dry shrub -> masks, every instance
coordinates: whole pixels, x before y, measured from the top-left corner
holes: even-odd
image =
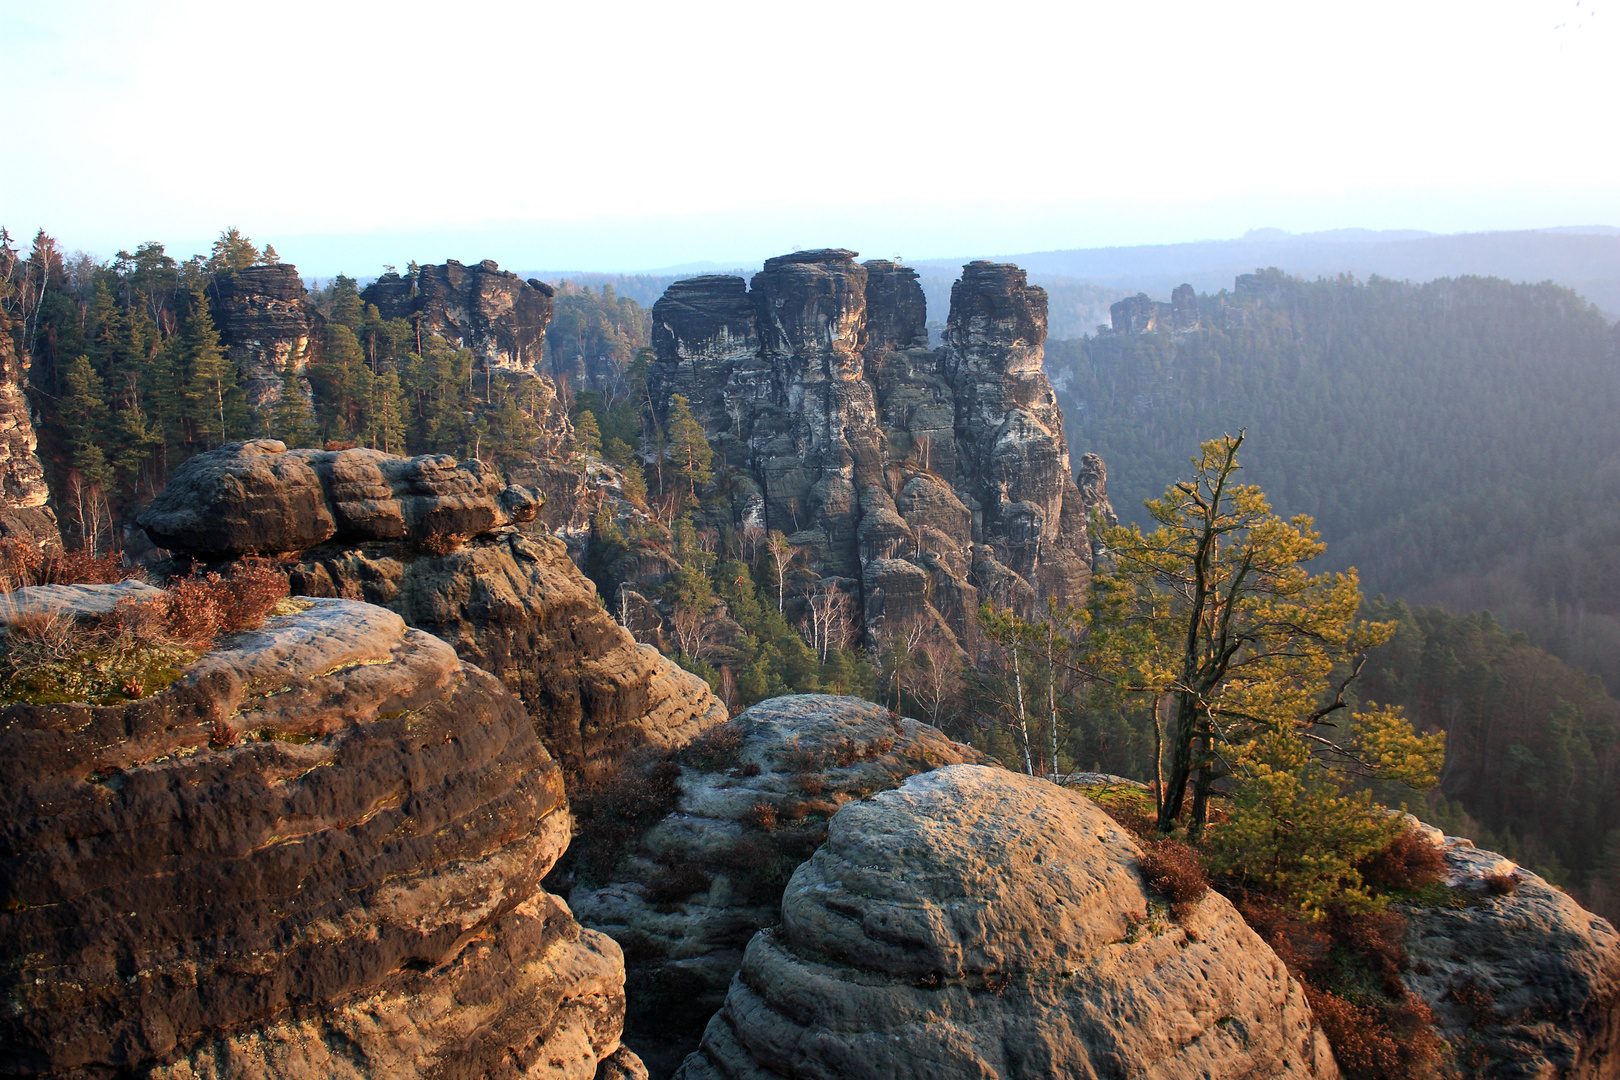
[[[1499,1021],[1494,995],[1474,978],[1470,976],[1452,987],[1446,995],[1469,1014],[1468,1028],[1476,1029]]]
[[[447,534],[433,533],[417,538],[417,547],[428,555],[440,557],[450,554],[463,545],[468,538],[457,534]]]
[[[1197,852],[1185,843],[1172,839],[1163,839],[1146,843],[1140,863],[1143,874],[1148,886],[1171,901],[1173,915],[1178,920],[1188,916],[1208,891],[1209,882]]]
[[[1482,880],[1491,894],[1501,896],[1511,894],[1518,887],[1518,878],[1516,872],[1510,871],[1506,872],[1495,872],[1484,875]]]
[[[220,633],[237,632],[257,627],[287,593],[287,579],[269,563],[254,561],[237,565],[228,578],[215,573],[173,581],[162,596],[146,600],[125,600],[119,604],[117,616],[120,624],[137,638],[164,643],[206,646]]]
[[[875,756],[887,753],[891,751],[895,745],[895,741],[892,737],[886,736],[882,736],[873,742],[869,748],[869,756]]]
[[[818,773],[824,771],[826,757],[819,752],[798,746],[793,746],[783,754],[783,763],[786,770],[797,774]]]
[[[825,781],[823,777],[812,774],[803,774],[798,777],[797,786],[805,795],[814,796],[822,794],[825,789]]]
[[[761,775],[762,769],[758,763],[754,762],[748,762],[732,770],[734,775],[744,778],[749,778]]]
[[[708,730],[694,739],[678,752],[677,758],[682,764],[706,772],[724,771],[738,765],[745,740],[743,727],[735,722],[727,721]]]
[[[570,799],[576,822],[575,837],[553,874],[577,877],[593,884],[605,882],[621,856],[639,835],[674,809],[680,796],[680,767],[650,749],[630,759],[609,777],[574,793]]]
[[[1157,842],[1159,838],[1156,818],[1136,803],[1120,802],[1098,802],[1099,807],[1118,824],[1134,837],[1139,843],[1145,845]]]
[[[1435,884],[1443,878],[1445,869],[1443,854],[1418,829],[1408,829],[1395,837],[1385,849],[1360,863],[1358,869],[1366,883],[1378,887],[1412,890]]]
[[[1445,1047],[1433,1030],[1434,1016],[1423,1002],[1408,992],[1398,1000],[1385,1004],[1359,1004],[1307,984],[1305,988],[1310,1006],[1334,1050],[1334,1056],[1347,1080],[1412,1080],[1437,1075]]]
[[[802,821],[810,812],[811,808],[809,803],[797,800],[786,802],[780,812],[780,817],[788,821],[795,822]]]
[[[776,829],[778,822],[778,812],[776,808],[768,803],[758,803],[752,806],[745,813],[742,820],[747,824],[766,832],[771,832]]]
[[[1236,891],[1228,895],[1245,921],[1277,954],[1291,973],[1307,983],[1320,976],[1325,967],[1333,942],[1324,924],[1306,922],[1294,908],[1286,907],[1254,891]]]
[[[1351,950],[1363,959],[1371,970],[1381,977],[1385,993],[1393,998],[1400,998],[1406,992],[1399,974],[1409,966],[1409,959],[1402,943],[1407,926],[1407,919],[1396,911],[1386,911],[1351,914],[1337,914],[1331,917],[1328,933],[1341,946]]]
[[[848,767],[861,758],[861,747],[851,738],[845,736],[834,750],[834,759],[836,766],[841,768]]]
[[[115,552],[97,558],[83,551],[43,551],[28,543],[13,539],[0,540],[0,590],[7,591],[21,587],[43,585],[102,584],[118,582],[140,574],[140,569],[125,566],[121,556]]]

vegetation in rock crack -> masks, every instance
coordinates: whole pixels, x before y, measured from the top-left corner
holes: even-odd
[[[0,702],[38,704],[81,702],[104,705],[145,697],[166,687],[221,634],[255,628],[287,594],[285,576],[270,566],[251,562],[236,566],[228,576],[212,574],[173,581],[155,597],[122,599],[108,616],[78,619],[61,609],[22,600],[12,590],[0,595],[7,625],[0,637]],[[85,582],[57,572],[51,584],[98,584],[109,575],[105,566],[91,566]],[[11,566],[32,561],[25,551],[21,560],[6,560]]]

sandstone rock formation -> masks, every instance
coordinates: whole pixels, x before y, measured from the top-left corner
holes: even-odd
[[[1046,322],[1045,295],[1015,267],[973,262],[956,283],[942,349],[928,350],[925,300],[915,271],[881,259],[858,265],[849,251],[820,249],[770,259],[749,286],[734,276],[710,276],[674,283],[653,309],[653,343],[658,358],[648,380],[654,404],[663,411],[674,394],[685,395],[724,462],[732,505],[726,527],[782,530],[800,552],[801,592],[834,586],[854,599],[867,631],[915,619],[966,636],[981,598],[1028,607],[1048,597],[1078,600],[1090,575],[1086,519],[1053,393],[1041,368]]]
[[[462,658],[493,672],[523,697],[548,748],[574,781],[588,781],[612,770],[635,746],[678,746],[727,715],[704,682],[631,638],[599,605],[593,586],[569,560],[559,540],[519,533],[513,525],[534,519],[537,502],[530,491],[502,486],[490,466],[437,456],[403,459],[368,450],[290,451],[273,439],[225,446],[187,461],[140,520],[155,542],[173,550],[210,559],[269,552],[297,554],[284,563],[295,594],[351,598],[385,606],[453,645]]]
[[[8,958],[0,977],[0,1069],[9,1075],[201,1077],[593,1077],[604,1058],[634,1073],[618,1046],[623,1003],[621,954],[610,938],[581,928],[539,882],[570,838],[561,777],[519,704],[494,677],[458,659],[449,646],[377,607],[322,599],[225,641],[161,693],[117,707],[9,705],[0,711],[0,951]]]
[[[1223,897],[1210,893],[1177,924],[1142,886],[1137,845],[1089,800],[1044,781],[984,766],[962,765],[913,776],[903,786],[845,806],[831,821],[827,844],[796,871],[782,900],[782,925],[755,935],[723,1007],[678,1075],[693,1080],[804,1076],[854,1078],[1056,1077],[1337,1077],[1336,1066],[1298,985]]]
[[[1196,290],[1189,284],[1182,284],[1173,290],[1171,303],[1155,302],[1143,292],[1110,305],[1110,314],[1113,332],[1135,334],[1158,332],[1183,332],[1196,329],[1200,326],[1200,315]]]
[[[459,465],[444,454],[401,458],[365,448],[340,451],[288,450],[279,440],[263,439],[226,445],[186,460],[138,521],[155,543],[176,551],[230,556],[298,551],[326,542],[398,542],[447,547],[507,524],[534,520],[539,500],[523,487],[503,487],[494,468],[476,459]]]
[[[308,364],[317,361],[324,343],[325,320],[312,305],[295,267],[289,264],[250,267],[219,276],[210,289],[210,310],[227,358],[241,370],[248,404],[263,417],[282,397],[285,373],[290,365],[297,376],[301,393],[308,399],[311,393],[306,374]]]
[[[553,287],[537,280],[522,281],[513,273],[500,270],[494,260],[485,260],[470,268],[453,259],[443,264],[422,266],[413,278],[390,272],[381,276],[361,293],[365,302],[376,305],[383,318],[408,319],[418,324],[423,333],[435,332],[457,346],[469,348],[482,368],[536,374],[543,358],[545,331],[553,310]]]
[[[582,853],[610,864],[591,868],[566,895],[577,919],[616,938],[626,952],[629,1010],[626,1038],[658,1076],[666,1076],[696,1047],[706,1021],[720,1007],[751,935],[778,920],[781,893],[789,875],[826,837],[827,820],[843,803],[891,788],[919,771],[981,759],[975,749],[953,742],[936,729],[859,698],[799,694],[761,702],[676,757],[678,793],[668,813],[619,851]],[[626,782],[651,787],[665,763],[659,761]],[[580,844],[595,840],[589,823]]]
[[[50,497],[37,451],[37,439],[24,386],[27,370],[27,359],[17,348],[11,332],[11,322],[4,311],[0,311],[0,538],[16,539],[42,547],[59,547],[61,542],[55,517],[47,505]]]
[[[1494,1077],[1556,1077],[1562,1080],[1609,1080],[1620,1075],[1620,936],[1607,921],[1594,915],[1536,875],[1459,837],[1442,837],[1436,829],[1420,826],[1444,852],[1448,885],[1469,890],[1479,899],[1468,907],[1401,908],[1408,921],[1405,945],[1412,963],[1403,979],[1435,1012],[1439,1032],[1474,1075]],[[1492,874],[1513,879],[1512,892],[1500,895],[1485,879]]]

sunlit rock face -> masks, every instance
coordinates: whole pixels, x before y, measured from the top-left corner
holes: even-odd
[[[284,394],[286,372],[290,365],[300,392],[308,401],[311,394],[306,372],[310,363],[317,361],[324,345],[325,320],[311,303],[295,267],[288,264],[251,267],[220,275],[210,288],[210,311],[226,355],[241,371],[248,405],[263,419]]]
[[[470,267],[450,259],[444,264],[421,266],[414,277],[390,272],[381,276],[361,293],[366,303],[375,304],[384,318],[406,319],[419,325],[422,333],[437,333],[455,346],[469,348],[482,368],[537,374],[543,358],[545,330],[552,316],[554,289],[535,279],[525,282],[488,259]]]
[[[622,957],[610,938],[581,927],[540,881],[570,840],[562,776],[518,700],[495,677],[459,659],[449,645],[372,604],[318,599],[219,644],[160,693],[121,705],[11,705],[0,710],[0,948],[8,960],[0,977],[0,1069],[9,1075],[201,1078],[591,1077],[618,1052],[624,1006]]]
[[[724,1005],[676,1076],[690,1080],[757,1080],[795,1076],[952,1080],[956,1078],[1159,1077],[1165,1080],[1338,1077],[1338,1069],[1298,983],[1223,897],[1210,892],[1179,923],[1153,916],[1136,843],[1087,798],[1048,782],[984,765],[962,764],[917,774],[898,787],[843,806],[831,820],[826,843],[796,870],[782,898],[781,923],[752,937]]]
[[[635,748],[679,746],[727,715],[704,681],[636,640],[602,608],[592,583],[572,564],[561,541],[520,529],[536,521],[540,499],[524,486],[503,484],[491,465],[434,454],[403,458],[367,449],[336,451],[290,450],[274,439],[231,444],[189,459],[139,520],[156,544],[214,564],[244,556],[277,554],[295,594],[360,600],[390,608],[408,622],[449,642],[461,657],[500,677],[527,705],[545,745],[573,783],[589,783],[612,772]]]
[[[1085,505],[1074,481],[1056,399],[1041,367],[1046,329],[1046,295],[1016,267],[979,262],[967,265],[955,288],[942,349],[927,348],[926,303],[915,271],[883,259],[858,263],[853,252],[823,248],[774,258],[751,281],[716,275],[675,283],[653,309],[655,364],[649,379],[654,406],[665,416],[676,393],[688,399],[724,463],[732,501],[730,527],[781,530],[798,550],[799,596],[834,588],[851,598],[861,627],[877,635],[888,624],[917,621],[967,637],[982,598],[1029,608],[1047,599],[1078,600],[1090,577]]]
[[[56,520],[47,504],[50,496],[37,450],[37,437],[24,387],[27,371],[27,359],[16,349],[8,316],[0,310],[0,538],[14,539],[40,547],[60,547],[60,540]]]

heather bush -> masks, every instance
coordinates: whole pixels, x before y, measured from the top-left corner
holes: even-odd
[[[1208,880],[1197,852],[1186,844],[1174,839],[1161,839],[1143,844],[1144,850],[1140,863],[1144,878],[1148,886],[1171,901],[1173,915],[1178,921],[1188,916],[1208,891]]]
[[[1410,828],[1393,837],[1385,847],[1359,863],[1357,868],[1363,880],[1370,886],[1411,891],[1435,884],[1444,877],[1444,860],[1442,852],[1419,830]]]

